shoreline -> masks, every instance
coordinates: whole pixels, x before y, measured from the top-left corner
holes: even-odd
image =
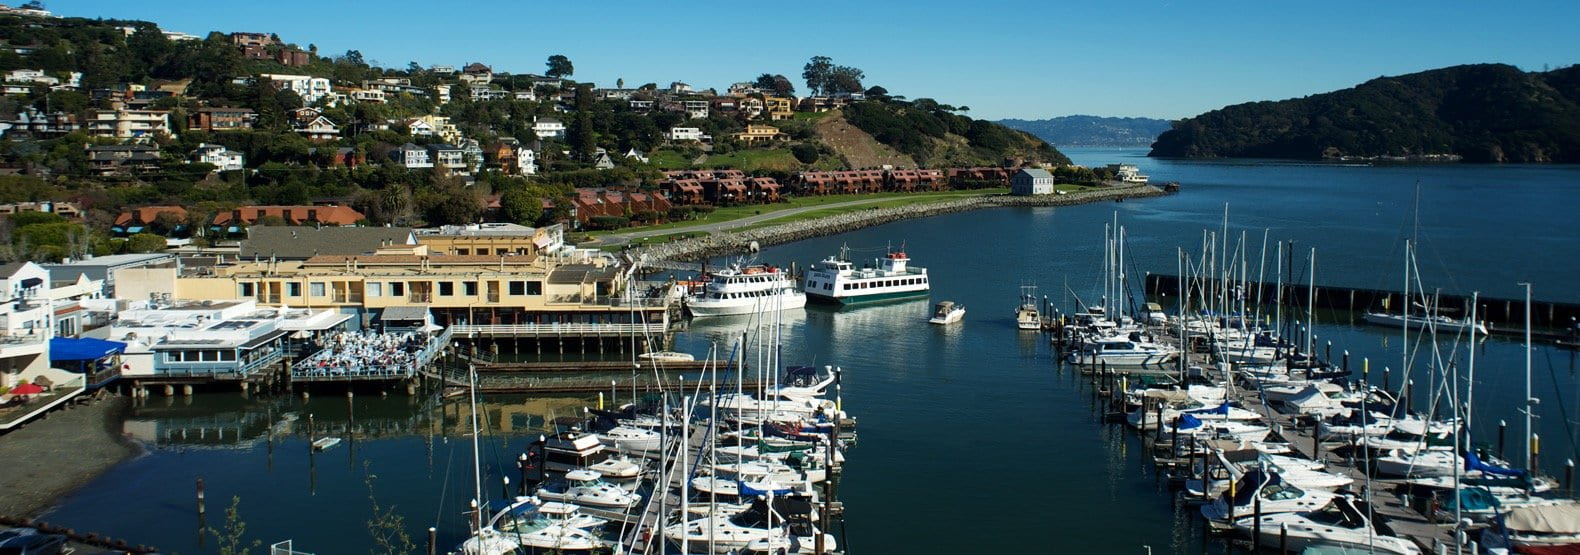
[[[13,470],[0,476],[0,491],[7,492],[0,500],[0,515],[16,518],[36,518],[51,509],[59,499],[82,488],[115,466],[142,453],[141,447],[123,436],[121,430],[131,407],[128,397],[110,396],[87,405],[52,411],[40,419],[0,437],[0,459],[8,462]]]
[[[1109,200],[1156,197],[1171,194],[1151,184],[1127,187],[1118,187],[1060,195],[1019,196],[1003,195],[983,196],[889,208],[875,208],[809,220],[716,234],[630,249],[625,253],[637,259],[687,261],[738,254],[769,246],[851,231],[898,221],[987,208],[1014,207],[1070,206]]]

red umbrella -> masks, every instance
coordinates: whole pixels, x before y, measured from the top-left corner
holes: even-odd
[[[15,395],[31,395],[44,393],[44,389],[36,384],[22,384],[12,388],[8,393]]]

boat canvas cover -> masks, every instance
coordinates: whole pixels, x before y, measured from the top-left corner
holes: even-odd
[[[1505,517],[1504,524],[1506,528],[1523,532],[1547,534],[1580,534],[1580,505],[1570,504],[1561,505],[1544,505],[1513,508]]]
[[[1481,471],[1486,474],[1501,476],[1516,477],[1525,477],[1528,471],[1521,469],[1512,469],[1500,467],[1488,464],[1484,462],[1473,452],[1467,452],[1465,455],[1465,467],[1467,471]]]
[[[1177,390],[1149,389],[1142,393],[1143,398],[1154,399],[1162,399],[1170,403],[1184,403],[1191,399],[1187,391]]]

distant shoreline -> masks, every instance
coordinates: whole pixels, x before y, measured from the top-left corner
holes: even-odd
[[[754,244],[759,248],[856,230],[901,220],[921,218],[987,208],[1025,206],[1029,207],[1078,205],[1108,200],[1155,197],[1169,194],[1157,186],[1140,185],[1124,187],[1110,187],[1061,195],[1016,196],[1008,195],[984,196],[889,208],[876,208],[814,219],[734,232],[726,232],[704,237],[689,238],[661,244],[644,246],[627,251],[630,256],[652,260],[690,261],[750,252]]]

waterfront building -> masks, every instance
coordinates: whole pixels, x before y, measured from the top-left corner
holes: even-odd
[[[1015,195],[1044,195],[1053,193],[1054,178],[1051,173],[1046,170],[1038,168],[1023,168],[1013,175],[1011,179],[1011,192]]]
[[[240,299],[228,301],[161,300],[157,301],[119,302],[115,320],[108,326],[93,330],[87,334],[127,344],[122,357],[121,377],[136,380],[160,379],[206,381],[215,380],[234,381],[247,380],[280,363],[287,353],[287,335],[299,332],[304,338],[341,329],[352,317],[332,309],[289,309],[260,307],[255,299]]]
[[[209,229],[215,235],[233,235],[241,233],[244,227],[256,224],[262,218],[277,218],[286,225],[352,226],[365,219],[363,214],[348,206],[338,205],[315,206],[311,205],[246,205],[227,212],[222,212],[215,215]]]
[[[1138,166],[1131,164],[1108,164],[1108,169],[1114,173],[1116,179],[1122,183],[1129,184],[1146,184],[1148,181],[1148,176],[1141,174]]]
[[[50,276],[49,272],[39,265],[31,262],[15,262],[0,266],[0,320],[0,387],[10,387],[49,369],[47,344],[52,334],[52,307],[46,296]]]
[[[168,253],[146,253],[144,254],[123,254],[103,256],[90,256],[75,260],[68,259],[60,263],[46,264],[42,265],[53,281],[64,281],[75,280],[80,275],[86,275],[89,279],[102,282],[104,296],[135,299],[149,297],[133,292],[121,291],[117,289],[117,276],[123,271],[141,269],[162,269],[169,272],[173,275],[179,263],[176,255]]]

